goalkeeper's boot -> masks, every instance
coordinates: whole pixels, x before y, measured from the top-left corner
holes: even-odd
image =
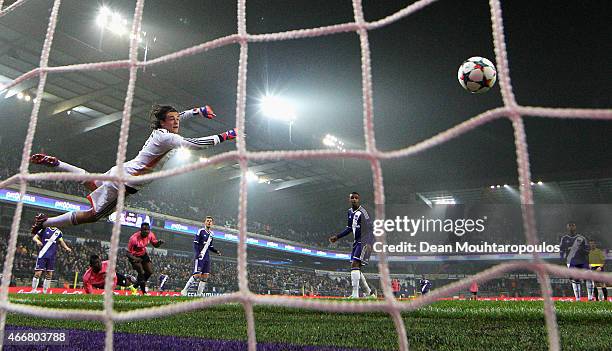
[[[48,219],[47,215],[43,213],[39,213],[35,218],[33,225],[32,223],[31,231],[31,235],[35,235],[44,228],[43,223]]]
[[[33,164],[43,165],[49,167],[57,167],[59,164],[60,160],[56,157],[40,153],[41,154],[35,154],[30,157],[30,162]]]

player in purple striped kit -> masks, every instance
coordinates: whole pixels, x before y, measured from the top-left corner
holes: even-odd
[[[576,222],[571,221],[566,224],[568,233],[561,238],[560,247],[560,256],[561,260],[564,260],[568,268],[584,269],[589,270],[589,257],[590,247],[586,238],[576,232]],[[581,297],[581,280],[572,278],[571,281],[576,301],[580,301]],[[589,301],[593,300],[593,281],[589,280],[586,280],[587,293]]]
[[[376,298],[368,285],[365,277],[361,271],[361,266],[367,265],[369,260],[374,240],[372,228],[372,222],[366,210],[360,204],[360,195],[356,192],[352,192],[349,196],[349,200],[351,207],[348,211],[348,218],[347,225],[342,232],[329,238],[329,242],[333,243],[352,232],[354,238],[351,256],[351,277],[352,291],[351,298],[359,298],[359,286],[361,282],[365,289],[365,296]]]
[[[192,275],[181,292],[181,295],[186,296],[191,285],[197,280],[198,282],[197,294],[198,296],[202,295],[206,285],[206,281],[210,275],[210,252],[216,253],[218,256],[222,254],[212,245],[213,241],[213,232],[211,228],[214,222],[213,216],[206,216],[204,223],[205,228],[200,229],[194,238],[194,262]]]
[[[57,243],[59,242],[63,249],[69,252],[73,251],[67,246],[62,237],[62,233],[58,228],[52,227],[48,227],[40,230],[34,235],[33,240],[40,249],[38,254],[34,271],[34,276],[32,282],[32,293],[38,293],[39,280],[44,270],[45,272],[45,278],[43,282],[43,294],[48,292],[55,267],[55,260],[57,252]]]

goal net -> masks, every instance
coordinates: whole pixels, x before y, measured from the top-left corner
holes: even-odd
[[[546,263],[535,254],[530,262],[500,264],[473,276],[435,290],[426,296],[410,302],[397,302],[393,295],[386,254],[379,253],[378,267],[384,299],[380,301],[369,301],[358,304],[340,301],[323,301],[280,297],[269,298],[255,295],[249,290],[247,276],[247,175],[249,161],[349,158],[364,160],[370,163],[374,188],[375,218],[385,218],[382,161],[409,157],[458,137],[478,127],[498,119],[509,119],[513,128],[520,189],[524,232],[528,243],[538,243],[533,207],[530,166],[524,122],[526,116],[612,120],[612,109],[581,109],[523,106],[518,104],[513,93],[506,49],[501,5],[500,0],[490,0],[490,11],[496,63],[503,105],[475,116],[428,139],[398,150],[379,151],[375,137],[371,54],[368,35],[369,31],[400,21],[435,2],[434,0],[420,0],[382,19],[370,22],[365,20],[361,0],[352,0],[353,22],[321,27],[255,35],[247,32],[246,19],[246,0],[237,1],[237,32],[233,34],[146,61],[138,60],[138,39],[143,16],[144,0],[137,0],[131,28],[129,59],[58,66],[49,66],[49,58],[62,0],[54,0],[38,67],[1,86],[0,91],[13,87],[25,81],[39,79],[23,149],[19,173],[0,182],[0,187],[17,184],[22,197],[26,192],[27,181],[40,180],[108,180],[123,184],[130,181],[130,176],[123,173],[135,87],[140,70],[229,45],[236,45],[240,48],[237,87],[236,106],[237,149],[178,168],[141,176],[143,180],[159,179],[189,172],[231,160],[239,162],[241,173],[238,225],[239,232],[238,253],[238,273],[239,291],[230,294],[147,309],[119,312],[113,309],[112,274],[107,274],[103,311],[75,310],[56,310],[10,303],[8,296],[8,289],[15,256],[17,238],[23,207],[23,201],[17,203],[11,228],[0,293],[0,347],[3,339],[7,313],[22,313],[44,318],[102,321],[106,328],[105,350],[113,350],[113,327],[116,322],[154,318],[232,302],[242,304],[246,315],[249,350],[255,351],[257,345],[253,305],[273,305],[333,312],[385,312],[391,316],[397,332],[399,349],[403,351],[409,349],[406,327],[401,316],[402,312],[414,310],[434,302],[439,298],[467,288],[473,281],[484,282],[503,273],[519,269],[531,270],[537,274],[544,302],[545,320],[550,350],[560,350],[559,335],[551,292],[550,275],[612,282],[612,274],[573,270]],[[361,75],[365,150],[345,150],[248,151],[244,137],[249,43],[283,41],[337,34],[354,31],[359,37],[361,57]],[[31,151],[47,77],[51,74],[127,68],[130,74],[125,98],[116,161],[119,171],[116,176],[98,174],[44,173],[30,174],[28,168]],[[111,238],[109,271],[115,273],[121,223],[117,220],[114,225]],[[0,0],[0,17],[6,16],[29,1],[21,0],[3,8],[4,1]],[[119,214],[124,208],[124,188],[120,186],[117,207]]]

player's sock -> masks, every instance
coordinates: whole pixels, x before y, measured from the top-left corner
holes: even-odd
[[[360,270],[360,280],[362,285],[364,286],[366,294],[367,295],[369,296],[371,294],[371,290],[363,273]]]
[[[351,297],[355,298],[359,298],[359,291],[360,277],[360,273],[361,273],[359,269],[352,269],[351,272],[352,293]]]
[[[32,289],[35,290],[38,288],[39,280],[39,278],[34,277],[32,280]]]
[[[89,173],[85,170],[76,166],[67,163],[62,161],[59,161],[59,163],[57,167],[59,170],[68,172],[72,173],[83,174],[87,174]],[[81,184],[85,185],[90,191],[91,191],[95,190],[98,186],[96,185],[96,181],[92,180],[88,180],[86,181],[81,181]]]
[[[188,291],[190,287],[194,282],[195,281],[195,277],[193,276],[191,276],[187,282],[185,286],[182,291],[182,294],[185,295]]]
[[[603,301],[608,301],[608,291],[606,286],[604,286],[603,288],[602,286]]]
[[[580,282],[576,282],[572,281],[572,285],[574,293],[576,300],[576,301],[580,301],[581,295],[581,291]]]
[[[84,174],[88,172],[83,169],[70,164],[62,161],[59,161],[57,168],[59,170],[72,173]]]
[[[69,226],[76,225],[76,217],[75,212],[68,212],[61,215],[54,217],[48,218],[43,224],[44,227],[60,227],[60,228]]]
[[[44,279],[43,282],[43,293],[46,294],[50,286],[51,281],[46,279]]]
[[[587,290],[588,299],[590,302],[593,298],[594,288],[594,282],[590,280],[587,280],[586,282],[586,286]]]
[[[205,281],[201,281],[198,283],[197,294],[198,296],[202,295],[205,288],[206,283]]]

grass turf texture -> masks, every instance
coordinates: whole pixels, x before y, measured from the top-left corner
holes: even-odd
[[[415,311],[402,314],[406,327],[411,350],[546,350],[547,342],[542,302],[442,301]],[[281,343],[391,350],[397,349],[397,336],[390,315],[382,313],[336,314],[291,308],[264,306],[254,306],[257,342]],[[159,318],[115,324],[115,331],[120,332],[180,336],[227,340],[246,340],[246,321],[242,306],[237,304],[225,304],[206,309]],[[556,306],[562,348],[572,350],[609,350],[612,343],[612,303],[582,303],[560,302]],[[102,309],[102,296],[56,295],[10,295],[11,302],[54,308],[71,309]],[[96,330],[104,330],[102,323],[93,321],[48,320],[19,314],[8,314],[7,325]],[[188,298],[116,296],[114,307],[119,311],[158,306],[179,301],[187,301]]]

